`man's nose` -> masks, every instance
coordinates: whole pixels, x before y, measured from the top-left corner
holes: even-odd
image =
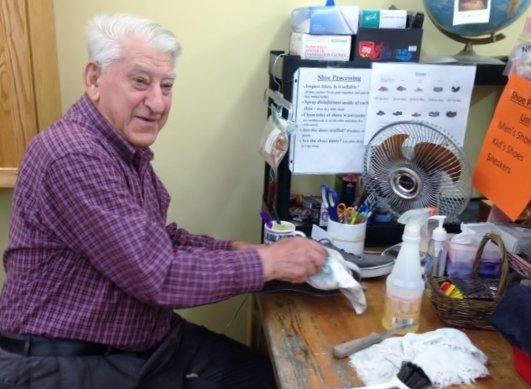
[[[164,97],[161,88],[157,86],[153,86],[149,91],[146,97],[145,102],[146,106],[150,109],[152,113],[157,114],[162,114],[164,110],[165,105],[164,101]]]

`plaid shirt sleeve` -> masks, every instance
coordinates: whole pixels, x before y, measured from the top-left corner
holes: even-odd
[[[169,308],[182,308],[212,303],[237,294],[259,290],[263,286],[264,276],[261,261],[256,250],[227,250],[227,243],[194,236],[174,227],[175,233],[168,232],[160,220],[149,216],[132,196],[122,173],[108,161],[97,155],[76,153],[67,155],[57,160],[47,169],[40,201],[42,222],[66,245],[72,250],[83,254],[91,265],[125,292],[146,303]],[[175,245],[173,240],[181,241],[182,245]]]
[[[231,240],[217,240],[209,236],[205,235],[198,235],[189,233],[188,231],[182,228],[178,228],[176,223],[172,223],[165,227],[168,234],[174,245],[193,246],[209,248],[215,250],[230,250],[232,242]]]

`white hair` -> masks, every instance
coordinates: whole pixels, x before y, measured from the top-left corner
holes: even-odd
[[[123,39],[130,34],[134,34],[143,39],[155,49],[160,52],[171,56],[174,64],[181,52],[181,46],[172,32],[164,28],[151,20],[139,18],[135,16],[127,14],[103,14],[95,17],[88,22],[86,29],[86,43],[88,52],[89,60],[98,64],[104,69],[111,63],[123,58],[122,47]]]

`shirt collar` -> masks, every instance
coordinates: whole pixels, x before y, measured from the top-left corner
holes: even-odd
[[[82,116],[83,120],[82,121],[83,126],[92,131],[97,131],[102,134],[124,160],[129,163],[133,163],[135,157],[140,160],[144,160],[151,161],[153,158],[153,153],[149,147],[145,149],[137,149],[126,140],[124,136],[107,121],[90,99],[86,93],[85,93],[73,107],[75,111]]]

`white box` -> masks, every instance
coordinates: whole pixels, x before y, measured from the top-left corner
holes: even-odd
[[[360,27],[367,28],[377,28],[402,29],[406,28],[407,20],[407,10],[384,10],[363,10],[361,14]]]
[[[293,32],[291,35],[290,46],[290,54],[297,55],[304,59],[339,61],[348,61],[350,56],[352,36],[347,35],[313,35]]]
[[[291,22],[292,32],[307,33],[315,35],[345,35],[356,34],[358,29],[359,17],[360,10],[358,6],[313,6],[295,9],[292,11]]]

